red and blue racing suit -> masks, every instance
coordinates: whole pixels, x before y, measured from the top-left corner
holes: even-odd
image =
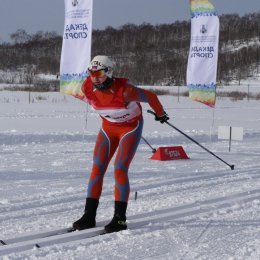
[[[134,156],[140,140],[142,132],[143,124],[142,110],[140,102],[148,102],[158,116],[163,115],[164,110],[155,93],[133,86],[126,78],[113,78],[113,82],[112,86],[105,90],[99,90],[94,88],[89,76],[82,85],[82,91],[84,94],[84,100],[88,102],[92,107],[102,117],[102,126],[98,134],[94,150],[93,163],[92,169],[89,180],[88,187],[87,197],[99,199],[101,195],[104,175],[111,159],[116,151],[116,157],[114,163],[114,172],[115,182],[114,191],[115,201],[122,201],[127,202],[129,197],[130,189],[128,174],[128,168]]]

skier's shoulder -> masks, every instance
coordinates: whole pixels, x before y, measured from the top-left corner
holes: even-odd
[[[90,77],[87,77],[83,83],[81,87],[82,92],[85,94],[87,94],[92,88],[92,83]]]
[[[120,77],[113,77],[114,81],[117,86],[126,86],[129,81],[129,79],[128,78]]]

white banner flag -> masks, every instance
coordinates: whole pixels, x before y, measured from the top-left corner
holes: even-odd
[[[187,85],[189,89],[190,99],[201,102],[211,107],[215,107],[216,91],[216,84],[217,70],[218,54],[219,32],[219,20],[214,7],[208,0],[190,0],[191,8],[191,36],[190,47],[187,70]]]
[[[84,95],[81,91],[81,86],[87,75],[87,68],[90,62],[91,56],[92,25],[93,0],[65,0],[65,21],[63,38],[61,58],[60,65],[60,92],[72,95],[78,98],[82,99]]]

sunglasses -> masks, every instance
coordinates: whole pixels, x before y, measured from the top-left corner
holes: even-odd
[[[106,72],[106,70],[102,69],[101,70],[97,70],[93,71],[94,70],[88,70],[89,72],[90,77],[102,78],[103,77],[107,74],[105,74]]]

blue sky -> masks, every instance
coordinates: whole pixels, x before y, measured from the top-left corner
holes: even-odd
[[[178,20],[189,20],[189,0],[94,0],[93,29],[103,29],[108,26],[118,27],[127,23],[140,24],[144,22],[153,24],[172,23]],[[28,33],[33,33],[40,30],[47,31],[56,31],[61,35],[63,31],[64,15],[64,0],[0,0],[0,41],[9,41],[9,35],[19,29],[25,29]],[[215,6],[220,15],[228,13],[237,13],[242,16],[247,13],[260,11],[260,0],[210,0]]]

